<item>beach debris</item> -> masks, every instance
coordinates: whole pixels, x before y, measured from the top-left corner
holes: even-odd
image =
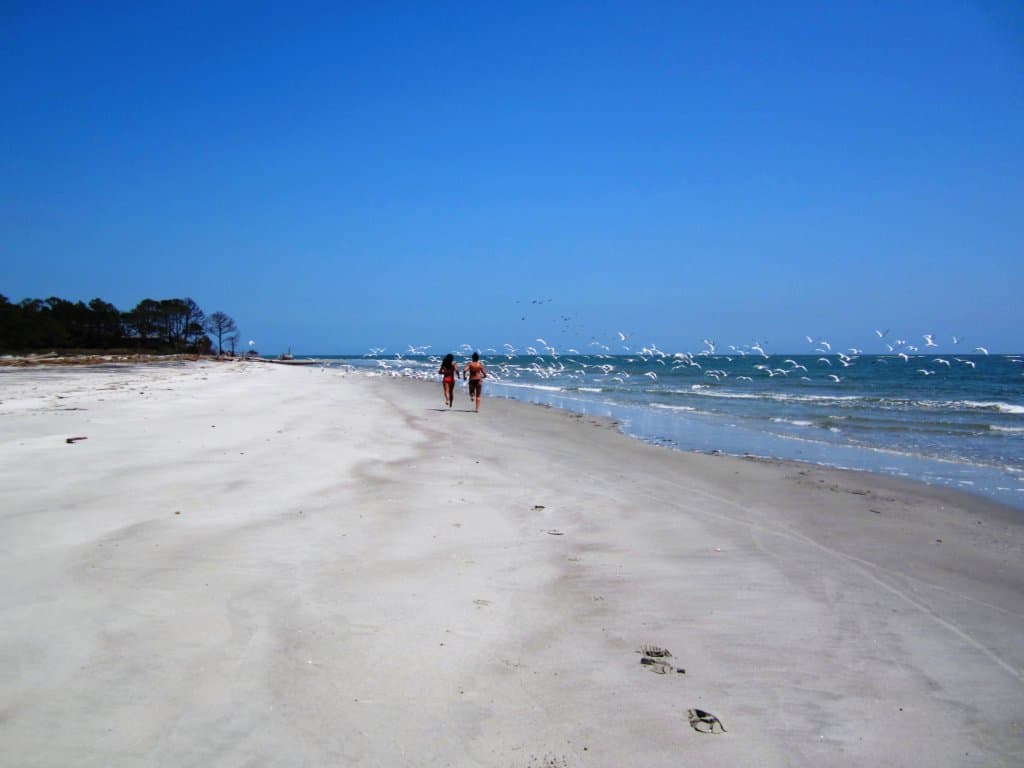
[[[704,733],[714,733],[714,730],[716,723],[723,733],[727,731],[719,718],[710,713],[700,709],[693,708],[687,710],[687,715],[690,725],[699,732]],[[707,729],[700,726],[707,725]]]
[[[644,643],[636,652],[646,656],[657,658],[668,658],[672,657],[672,653],[668,649],[658,646],[646,643]]]
[[[671,672],[681,674],[685,674],[685,669],[676,667],[665,659],[672,658],[672,653],[666,648],[647,643],[644,643],[636,652],[642,654],[641,664],[649,667],[657,674],[667,674]]]
[[[685,668],[677,668],[673,665],[665,660],[645,656],[641,658],[641,664],[650,667],[653,672],[663,675],[673,672],[680,674],[685,674]]]
[[[561,531],[557,529],[549,529],[545,531],[548,535],[560,536],[565,534]]]
[[[537,511],[546,509],[544,505],[535,504],[533,507],[533,510]]]
[[[66,444],[73,444],[79,441],[85,440],[89,439],[85,436],[78,436],[66,438]]]

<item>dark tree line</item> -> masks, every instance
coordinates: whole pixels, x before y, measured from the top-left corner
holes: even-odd
[[[25,299],[16,305],[0,294],[0,352],[20,352],[56,349],[65,350],[82,350],[136,349],[155,352],[209,352],[213,346],[209,334],[216,338],[218,351],[228,348],[233,352],[238,343],[236,323],[228,316],[219,310],[208,317],[192,298],[155,300],[146,298],[126,313],[97,297],[89,302],[72,302],[56,297],[45,299]]]

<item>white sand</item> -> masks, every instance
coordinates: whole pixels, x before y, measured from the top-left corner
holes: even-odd
[[[7,766],[724,766],[1018,766],[1024,763],[1024,533],[1020,513],[971,497],[876,477],[767,462],[678,453],[638,443],[595,419],[485,397],[481,414],[473,415],[461,390],[453,413],[442,409],[441,386],[264,364],[178,363],[170,366],[0,369],[0,765]],[[654,675],[635,651],[645,642],[669,648],[685,674]],[[684,712],[693,706],[715,713],[729,732],[707,736],[690,729]]]

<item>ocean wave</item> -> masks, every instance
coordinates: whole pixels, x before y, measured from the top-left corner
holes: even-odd
[[[778,417],[771,417],[771,422],[789,424],[795,426],[807,427],[814,426],[814,422],[809,420],[797,419],[789,419]]]
[[[999,401],[979,401],[963,400],[961,401],[950,401],[954,404],[958,404],[971,409],[993,410],[1001,413],[1012,414],[1024,414],[1024,405],[1011,404]]]
[[[689,406],[674,405],[659,403],[650,403],[649,407],[658,409],[683,412],[697,412],[696,408]]]
[[[766,401],[794,404],[832,405],[842,407],[861,405],[882,409],[909,410],[985,410],[1008,414],[1024,415],[1024,406],[1000,401],[944,400],[898,398],[870,395],[825,395],[801,393],[759,392],[740,392],[713,387],[705,384],[695,384],[686,390],[677,389],[659,390],[663,394],[686,396],[691,395],[722,399]]]
[[[599,393],[604,391],[604,389],[600,387],[584,387],[580,386],[582,387],[578,387],[578,391],[585,392]]]
[[[1017,434],[1024,433],[1024,427],[1009,427],[998,425],[988,425],[988,430],[995,432],[1010,433]]]
[[[535,384],[514,383],[502,380],[501,385],[506,387],[522,389],[526,389],[553,392],[561,392],[565,391],[562,387],[550,385]]]

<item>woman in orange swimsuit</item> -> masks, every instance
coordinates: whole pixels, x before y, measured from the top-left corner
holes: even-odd
[[[449,353],[443,360],[440,366],[438,373],[443,376],[442,381],[445,401],[449,408],[453,406],[454,386],[455,378],[460,375],[457,367],[455,363],[453,354]]]
[[[463,376],[469,380],[469,394],[471,401],[475,399],[475,411],[479,412],[482,389],[482,381],[487,375],[485,367],[483,363],[479,361],[479,352],[474,352],[472,356],[472,361],[466,364],[463,370]]]

